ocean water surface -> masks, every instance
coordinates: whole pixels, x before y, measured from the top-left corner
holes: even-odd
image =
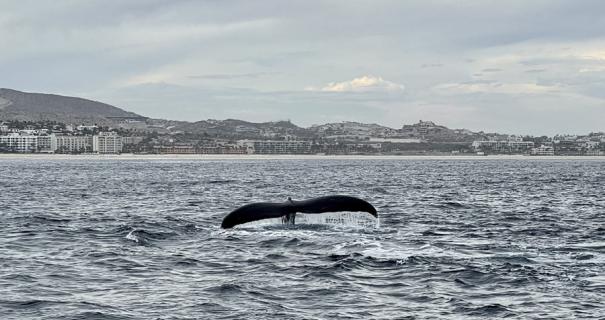
[[[363,159],[185,160],[51,159],[5,159],[0,161],[0,319],[461,319],[476,318],[561,319],[565,318],[602,319],[605,314],[605,163],[600,160]],[[371,202],[378,210],[379,222],[360,214],[332,214],[297,218],[297,226],[280,225],[276,220],[255,223],[228,230],[218,228],[223,217],[238,206],[257,201],[284,201],[288,197],[298,200],[332,194],[354,195]]]

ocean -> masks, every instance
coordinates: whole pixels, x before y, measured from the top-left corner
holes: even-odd
[[[605,160],[572,159],[394,158],[179,159],[17,157],[0,159],[0,319],[436,319],[502,318],[521,319],[603,319],[605,313]],[[295,226],[281,225],[278,219],[252,223],[228,230],[218,228],[224,216],[241,205],[259,201],[283,202],[289,197],[298,200],[333,194],[354,195],[375,205],[380,219],[361,213],[337,213],[301,216]]]

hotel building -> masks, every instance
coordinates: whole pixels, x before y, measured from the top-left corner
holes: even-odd
[[[114,132],[101,132],[97,135],[93,136],[93,152],[101,154],[116,154],[121,153],[122,149],[122,138]]]

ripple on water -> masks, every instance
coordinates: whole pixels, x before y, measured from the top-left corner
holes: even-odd
[[[142,160],[130,161],[106,159],[67,160],[41,159],[3,160],[0,175],[2,213],[0,241],[0,311],[2,319],[272,319],[367,319],[564,318],[601,319],[605,284],[605,232],[603,216],[605,185],[601,181],[605,161],[561,160],[391,160],[377,159],[321,160]],[[221,218],[240,204],[258,201],[282,201],[289,196],[299,200],[333,193],[359,196],[376,205],[381,219],[347,213],[297,216],[297,226],[283,226],[276,219],[244,225],[231,230],[219,229]]]

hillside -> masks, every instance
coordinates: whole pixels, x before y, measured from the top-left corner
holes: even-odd
[[[185,132],[200,133],[205,133],[224,137],[270,138],[276,136],[283,136],[288,135],[300,137],[308,137],[312,135],[308,130],[297,126],[288,121],[284,121],[255,123],[236,119],[216,120],[209,119],[190,123],[182,123],[174,128]]]
[[[330,123],[319,125],[314,125],[308,129],[315,134],[321,136],[361,136],[384,137],[398,136],[398,130],[376,124],[368,124],[356,122],[344,121],[346,122],[334,123]]]
[[[54,121],[67,124],[102,125],[147,131],[155,131],[161,134],[170,134],[185,133],[234,139],[310,139],[323,138],[340,140],[347,139],[390,138],[417,139],[428,142],[465,143],[485,139],[486,135],[463,129],[451,129],[426,120],[397,129],[374,124],[368,124],[348,121],[315,125],[308,128],[300,127],[289,121],[278,121],[257,123],[234,119],[218,120],[211,119],[192,122],[147,118],[108,104],[81,98],[39,93],[30,93],[0,88],[0,120],[39,121]]]
[[[482,133],[478,133],[465,129],[451,129],[442,125],[438,125],[430,121],[423,121],[421,120],[417,123],[409,125],[404,125],[400,131],[400,135],[405,138],[419,138],[427,141],[436,142],[471,142],[477,140],[485,140],[486,135]]]
[[[9,120],[32,121],[48,120],[66,123],[91,124],[109,124],[114,123],[124,118],[143,118],[141,116],[104,103],[75,97],[62,96],[53,94],[31,93],[24,92],[8,89],[0,88],[0,120]]]

